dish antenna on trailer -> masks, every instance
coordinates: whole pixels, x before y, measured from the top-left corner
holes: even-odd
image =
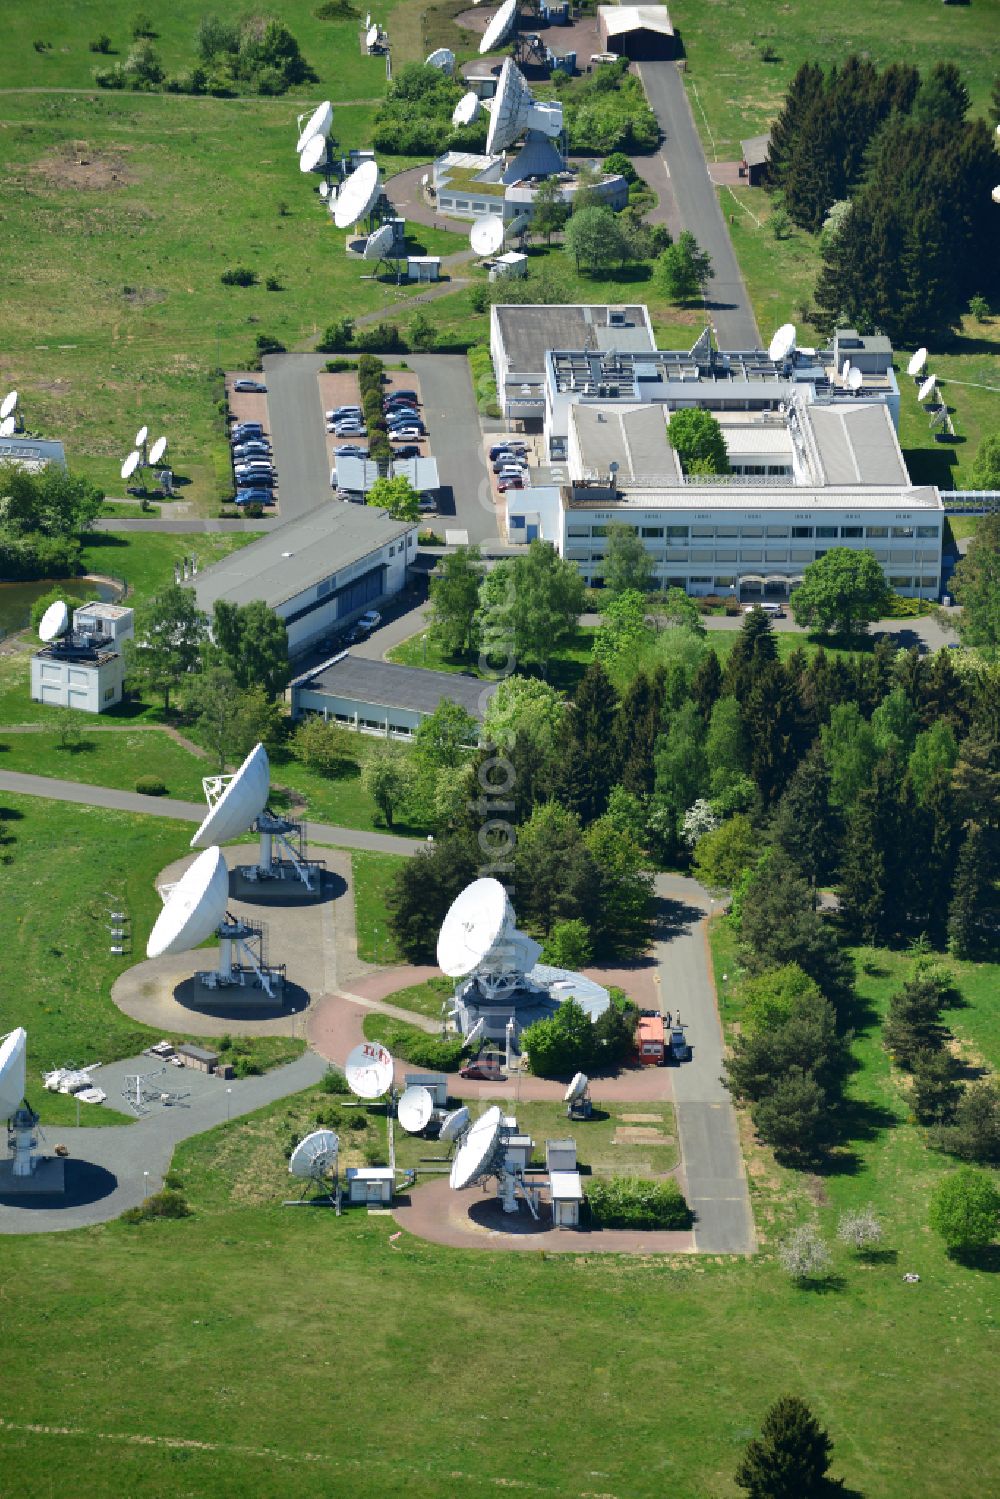
[[[351,1090],[357,1097],[372,1101],[383,1097],[392,1087],[394,1071],[393,1057],[384,1046],[374,1042],[362,1042],[353,1048],[346,1061],[344,1070],[346,1079]]]
[[[149,462],[150,466],[155,466],[162,460],[167,449],[167,438],[162,436],[154,442],[149,454]]]
[[[848,373],[847,380],[847,385],[853,392],[857,392],[860,388],[863,382],[863,373],[859,368],[852,366]]]
[[[405,1089],[397,1104],[397,1118],[402,1128],[409,1134],[419,1134],[423,1132],[431,1118],[434,1108],[434,1100],[428,1089],[419,1085],[412,1085]]]
[[[452,114],[452,124],[456,127],[466,126],[475,122],[479,117],[482,111],[481,101],[474,91],[469,91],[462,98],[456,106]]]
[[[915,378],[920,376],[926,364],[928,357],[928,349],[925,347],[920,347],[911,357],[907,366],[907,374]]]
[[[58,599],[46,609],[39,624],[38,631],[41,642],[47,643],[63,635],[67,630],[69,623],[68,607],[64,601]]]
[[[288,855],[292,871],[310,891],[314,888],[314,880],[321,875],[321,864],[305,857],[304,825],[270,811],[267,806],[270,788],[269,761],[263,745],[258,744],[234,774],[203,778],[203,788],[210,810],[190,841],[193,848],[228,842],[253,828],[260,836],[258,864],[241,869],[240,873],[250,881],[285,877],[286,867],[282,859],[274,860],[274,842]],[[297,848],[289,839],[292,834],[299,836]]]
[[[771,361],[777,363],[785,362],[795,350],[797,334],[796,326],[791,323],[786,323],[777,329],[770,342],[768,350],[768,356]]]
[[[451,905],[440,930],[437,946],[438,964],[446,975],[457,979],[473,973],[483,994],[495,997],[515,990],[537,961],[541,951],[539,944],[516,928],[514,912],[503,886],[492,877],[475,880],[463,890]]]
[[[488,25],[479,47],[480,55],[485,55],[507,43],[515,29],[517,20],[517,0],[505,0]]]
[[[312,139],[317,136],[325,139],[329,135],[332,128],[333,114],[333,107],[331,101],[323,101],[313,112],[305,126],[301,131],[297,141],[296,149],[300,154]]]
[[[485,215],[474,220],[470,230],[470,246],[479,257],[488,257],[497,253],[502,249],[505,233],[503,219],[497,215]]]
[[[448,76],[453,75],[456,60],[455,55],[450,49],[442,47],[434,50],[425,60],[425,66],[433,67],[441,71]]]
[[[142,461],[142,454],[138,451],[132,451],[122,464],[120,472],[123,480],[129,479],[140,465]]]
[[[11,390],[5,397],[0,405],[0,420],[4,421],[13,416],[16,411],[18,404],[18,394],[17,390]]]
[[[936,382],[936,376],[930,374],[920,386],[917,393],[918,401],[922,403],[930,396],[934,389]]]
[[[378,199],[381,183],[379,168],[374,160],[370,159],[363,162],[346,180],[341,187],[332,209],[335,224],[338,229],[347,229],[369,214]]]

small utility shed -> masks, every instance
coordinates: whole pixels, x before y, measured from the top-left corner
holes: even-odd
[[[741,141],[742,159],[740,166],[740,175],[745,178],[751,186],[760,186],[767,179],[770,138],[769,134],[762,134]]]
[[[676,39],[667,8],[661,5],[602,5],[597,8],[602,47],[606,51],[637,60],[661,60],[673,58],[676,54]]]
[[[347,650],[291,682],[291,713],[293,720],[313,711],[346,727],[390,737],[409,738],[444,698],[462,706],[478,723],[496,686],[465,675],[420,669],[353,655]]]
[[[191,1044],[180,1044],[175,1049],[175,1055],[183,1059],[184,1066],[207,1073],[215,1072],[219,1059],[219,1053]]]
[[[391,1167],[362,1167],[347,1169],[349,1202],[355,1204],[390,1205],[392,1201],[394,1181],[394,1173]]]
[[[583,1193],[579,1172],[575,1171],[550,1171],[550,1196],[553,1224],[556,1228],[578,1228],[580,1208],[583,1198]]]

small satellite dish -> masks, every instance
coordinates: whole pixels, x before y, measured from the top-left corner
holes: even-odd
[[[419,1134],[425,1129],[433,1112],[434,1104],[432,1095],[425,1087],[414,1085],[406,1088],[399,1100],[397,1107],[397,1117],[402,1128],[409,1134]]]
[[[439,1137],[442,1141],[450,1143],[460,1138],[468,1128],[470,1121],[470,1111],[465,1105],[445,1115],[441,1125]]]
[[[514,927],[513,911],[503,886],[493,878],[481,878],[470,883],[453,901],[440,930],[437,946],[438,964],[446,975],[454,978],[465,976],[486,959],[504,933]]]
[[[768,357],[774,362],[782,362],[794,351],[796,344],[797,331],[795,325],[791,323],[786,323],[777,329],[770,342],[768,350]]]
[[[289,1160],[289,1173],[301,1179],[320,1179],[336,1164],[339,1153],[339,1139],[336,1133],[327,1129],[319,1129],[310,1133],[296,1145]]]
[[[219,847],[211,847],[199,855],[170,892],[147,942],[147,957],[154,958],[190,951],[213,934],[225,917],[229,893],[229,877],[227,867]]]
[[[500,252],[504,242],[504,225],[501,217],[494,215],[487,215],[476,219],[471,226],[470,235],[470,244],[475,253],[483,258]]]
[[[14,435],[16,430],[16,418],[12,415],[0,421],[0,436],[5,437],[9,437]]]
[[[863,375],[860,369],[856,367],[852,367],[849,372],[847,378],[847,384],[852,391],[857,391],[861,386],[863,382]]]
[[[378,42],[379,38],[379,28],[377,24],[372,24],[369,29],[366,35],[366,46],[370,49],[374,47]]]
[[[162,460],[167,448],[167,440],[164,435],[155,441],[150,451],[149,460],[151,466],[155,466]]]
[[[578,1072],[573,1077],[565,1092],[563,1102],[568,1103],[574,1102],[583,1096],[588,1086],[589,1079],[584,1073]]]
[[[148,426],[143,425],[136,434],[134,445],[136,449],[141,449],[147,440],[149,431]]]
[[[517,15],[517,0],[505,0],[488,25],[481,42],[479,50],[481,55],[485,55],[507,42],[516,25]]]
[[[450,49],[441,47],[435,50],[425,59],[425,65],[436,68],[449,76],[453,73],[455,64],[455,55]]]
[[[327,150],[327,142],[325,137],[321,135],[315,135],[307,142],[299,157],[299,167],[301,172],[306,173],[312,172],[324,162]]]
[[[936,376],[930,375],[922,383],[918,391],[918,401],[923,402],[929,397],[934,388],[936,381]]]
[[[394,1069],[392,1055],[380,1043],[362,1042],[351,1050],[345,1065],[345,1075],[352,1092],[359,1097],[372,1100],[382,1097],[392,1086]]]
[[[368,237],[362,252],[362,258],[366,260],[379,260],[387,257],[392,249],[395,239],[395,226],[391,223],[387,223],[381,226]]]
[[[370,159],[365,161],[349,176],[340,189],[333,211],[335,226],[340,229],[347,229],[369,213],[378,197],[380,188],[380,172],[376,162]]]
[[[15,1114],[24,1097],[26,1085],[26,1032],[23,1027],[17,1027],[0,1040],[0,1119],[8,1119]]]
[[[4,420],[12,415],[16,409],[18,402],[18,392],[12,389],[5,397],[0,405],[0,420]]]
[[[325,181],[319,185],[318,190],[321,198],[325,199],[329,196],[331,188],[330,189],[330,184]]]
[[[211,844],[228,842],[249,830],[266,805],[270,788],[268,759],[263,744],[258,744],[245,760],[211,808],[191,840],[191,847],[205,847]]]
[[[470,1128],[453,1162],[450,1174],[450,1184],[453,1189],[459,1190],[471,1185],[485,1175],[489,1175],[497,1163],[502,1144],[505,1117],[500,1106],[492,1106]]]
[[[456,127],[466,126],[475,122],[481,114],[481,102],[474,91],[469,91],[462,98],[456,106],[452,115],[452,124]]]
[[[527,230],[531,222],[531,214],[523,213],[518,215],[507,224],[505,230],[505,241],[509,243],[516,239]]]
[[[297,141],[296,150],[301,153],[309,141],[315,136],[327,137],[331,131],[333,116],[333,108],[330,101],[325,101],[316,108],[301,132]]]
[[[46,609],[39,624],[38,631],[40,639],[46,643],[64,634],[68,626],[69,620],[68,608],[65,602],[61,600],[57,600]]]
[[[142,455],[137,451],[133,451],[126,459],[121,467],[121,478],[126,480],[131,477],[140,463]]]
[[[928,356],[928,349],[925,347],[920,347],[913,355],[909,361],[907,367],[907,374],[913,377],[919,376],[923,370],[926,364]]]

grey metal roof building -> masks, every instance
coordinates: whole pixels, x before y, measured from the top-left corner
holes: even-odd
[[[62,442],[57,440],[38,439],[23,435],[15,435],[8,438],[0,438],[0,463],[13,463],[31,472],[36,472],[51,463],[66,469],[66,460]]]
[[[379,476],[378,466],[375,461],[363,458],[346,456],[336,459],[331,480],[332,484],[336,475],[336,487],[352,494],[367,494]],[[419,494],[435,493],[440,487],[437,463],[433,457],[394,460],[392,464],[392,477],[405,477]]]
[[[414,668],[358,656],[346,651],[292,682],[292,718],[314,711],[351,727],[396,737],[408,738],[445,698],[462,707],[479,722],[497,684],[459,674]]]
[[[514,304],[492,306],[490,345],[501,405],[509,418],[538,418],[544,413],[544,386],[547,351],[570,348],[597,352],[621,351],[642,356],[656,349],[647,307],[640,305],[581,304],[574,305]]]

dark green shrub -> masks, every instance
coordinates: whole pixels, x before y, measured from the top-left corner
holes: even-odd
[[[256,272],[249,268],[238,266],[225,270],[220,277],[221,283],[225,285],[234,285],[244,287],[250,286],[256,283],[258,278]]]
[[[267,275],[265,282],[265,286],[268,291],[275,292],[281,292],[284,288],[278,277],[274,275]]]
[[[156,775],[145,774],[137,777],[135,784],[135,790],[142,794],[153,796],[161,796],[167,794],[167,785]]]
[[[586,1198],[594,1225],[611,1228],[685,1230],[691,1227],[693,1216],[676,1182],[672,1180],[659,1182],[623,1175],[606,1180],[596,1178],[589,1181],[586,1190]]]
[[[331,1065],[327,1069],[320,1083],[321,1090],[326,1094],[343,1095],[350,1093],[350,1089],[344,1074],[340,1069]]]
[[[244,1078],[261,1074],[263,1069],[259,1061],[251,1056],[237,1055],[233,1065],[236,1078]]]
[[[441,1040],[414,1026],[383,1015],[368,1015],[364,1022],[364,1033],[367,1039],[380,1041],[395,1055],[418,1066],[437,1071],[449,1072],[458,1069],[464,1047],[460,1039]]]
[[[111,53],[111,38],[105,33],[101,33],[98,37],[88,43],[90,52],[105,55]]]
[[[139,1206],[128,1210],[122,1214],[122,1221],[133,1224],[160,1219],[180,1219],[191,1215],[192,1211],[182,1191],[166,1187],[159,1192],[152,1194]]]
[[[336,358],[326,362],[324,367],[326,372],[334,373],[346,372],[357,368],[357,361],[346,358]]]

